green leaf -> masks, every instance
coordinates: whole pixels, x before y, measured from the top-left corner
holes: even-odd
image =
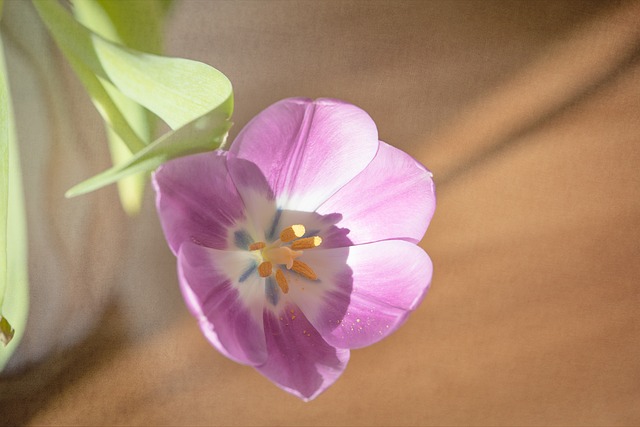
[[[85,20],[80,18],[80,22],[88,26],[92,31],[113,42],[119,43],[137,51],[161,55],[162,51],[163,30],[165,13],[162,3],[157,0],[118,1],[108,0],[83,0],[79,2],[74,1],[76,16],[79,7],[87,7],[82,3],[96,3],[103,10],[113,32],[111,36],[95,28],[91,25],[87,25]],[[95,18],[90,20],[95,21]]]
[[[210,151],[219,147],[224,141],[231,125],[225,114],[218,111],[214,111],[207,114],[175,131],[169,132],[132,157],[129,161],[111,168],[73,187],[66,193],[66,197],[73,197],[90,192],[114,182],[131,173],[153,170],[166,161],[178,157],[196,153]]]
[[[10,337],[14,338],[4,347],[0,347],[0,371],[2,370],[17,347],[24,333],[28,311],[28,277],[26,220],[19,159],[11,106],[11,100],[7,82],[3,48],[0,40],[0,333],[3,341]]]
[[[163,17],[159,3],[155,0],[121,1],[83,0],[74,2],[73,10],[77,19],[90,30],[110,41],[124,45],[145,52],[160,53],[162,44],[162,25]],[[126,119],[130,125],[145,146],[152,140],[157,117],[143,107],[123,95],[108,82],[98,79],[113,103]],[[121,203],[125,211],[131,215],[137,214],[141,208],[147,173],[141,173],[126,177],[117,182]],[[107,136],[113,165],[119,165],[130,159],[134,152],[142,148],[129,146],[112,127],[107,124]]]
[[[9,137],[10,117],[9,108],[10,104],[8,88],[6,80],[6,73],[4,67],[0,72],[0,314],[4,298],[5,290],[7,286],[7,230],[9,187]]]
[[[128,148],[134,152],[144,148],[145,144],[141,137],[137,133],[130,124],[107,91],[101,79],[90,71],[87,66],[79,61],[75,56],[68,57],[69,62],[90,95],[92,101],[102,116],[106,123],[112,129],[125,141]]]
[[[93,36],[96,50],[109,80],[126,96],[158,115],[173,129],[179,128],[187,123],[216,109],[230,117],[233,109],[233,95],[231,83],[224,74],[205,64],[195,61],[178,58],[171,58],[138,52],[115,45],[101,38]]]
[[[80,63],[85,65],[95,75],[103,78],[107,78],[93,45],[91,37],[91,32],[74,19],[59,3],[58,0],[33,0],[34,5],[41,18],[51,33],[57,44],[67,58],[73,57]]]
[[[141,149],[146,145],[134,130],[108,93],[100,79],[108,79],[96,54],[90,32],[65,11],[56,0],[34,0],[34,5],[62,51],[90,95],[94,104],[106,122],[122,139],[133,153]]]
[[[233,96],[231,83],[224,74],[205,64],[195,61],[178,58],[172,58],[139,52],[113,43],[91,32],[72,18],[60,5],[57,1],[43,0],[33,0],[37,10],[65,54],[77,58],[97,76],[110,82],[125,95],[153,112],[175,129],[217,108],[230,116],[233,109]]]
[[[109,83],[123,95],[154,113],[167,123],[176,132],[162,137],[143,150],[131,146],[126,127],[116,120],[110,124],[134,154],[132,158],[73,188],[66,194],[74,195],[95,189],[135,172],[149,171],[168,159],[201,151],[216,149],[225,138],[230,124],[229,120],[233,110],[233,95],[231,83],[221,72],[203,63],[179,58],[170,58],[137,51],[114,43],[92,32],[74,20],[57,1],[33,0],[37,10],[72,65],[76,62],[89,71],[106,87],[105,82]],[[106,98],[99,94],[98,98],[113,111],[117,110],[124,117],[117,107],[113,108]],[[194,140],[184,139],[181,135],[198,135]],[[204,136],[203,129],[210,133]],[[113,117],[120,118],[114,112]],[[217,125],[209,126],[213,121]]]

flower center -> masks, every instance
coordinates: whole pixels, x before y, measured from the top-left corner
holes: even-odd
[[[254,242],[249,247],[249,251],[259,251],[262,261],[258,267],[258,271],[261,277],[268,277],[275,274],[275,279],[282,292],[286,294],[289,288],[288,283],[280,266],[284,266],[289,270],[293,271],[310,280],[317,280],[317,276],[313,270],[305,263],[297,259],[302,255],[304,250],[315,248],[321,244],[322,240],[319,236],[303,237],[306,231],[303,225],[297,224],[288,227],[281,231],[279,239],[268,245],[264,242]]]

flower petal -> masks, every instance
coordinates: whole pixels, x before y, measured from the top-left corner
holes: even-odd
[[[264,324],[267,347],[269,355],[267,362],[257,368],[260,372],[283,389],[307,401],[312,400],[337,380],[346,367],[350,355],[349,350],[337,349],[327,344],[309,322],[301,311],[290,304],[279,316],[269,310],[264,310]]]
[[[230,148],[230,157],[247,160],[255,164],[266,179],[282,209],[312,211],[366,167],[374,157],[378,147],[377,130],[375,124],[367,113],[355,106],[335,100],[325,99],[312,100],[299,98],[294,98],[281,101],[269,107],[256,116],[240,133]],[[230,165],[230,172],[235,182],[240,170]],[[238,185],[239,189],[244,198],[242,186]]]
[[[256,365],[264,363],[267,357],[267,351],[263,329],[262,312],[264,308],[264,280],[255,273],[247,276],[242,273],[251,270],[254,266],[255,260],[249,251],[222,251],[197,245],[186,241],[179,249],[178,258],[178,268],[181,290],[191,311],[198,319],[205,335],[216,348],[231,359],[243,364]]]
[[[300,298],[298,304],[309,320],[329,344],[341,348],[358,348],[372,344],[387,336],[403,324],[411,310],[415,309],[424,296],[429,286],[432,274],[432,264],[427,254],[419,247],[414,244],[400,240],[390,240],[350,247],[305,252],[304,259],[316,272],[325,291],[316,298]],[[310,286],[306,285],[306,293]],[[292,295],[296,295],[294,289]]]
[[[176,254],[182,242],[193,242],[212,248],[223,249],[228,246],[228,228],[243,217],[244,208],[243,203],[228,173],[226,163],[226,153],[217,151],[175,159],[161,166],[153,175],[153,181],[156,192],[156,204],[162,227],[171,250]]]
[[[391,239],[401,239],[416,243],[421,240],[433,215],[435,208],[435,190],[431,173],[409,155],[381,141],[380,146],[375,158],[362,172],[319,207],[316,212],[322,216],[337,215],[340,219],[324,236],[323,248],[339,247],[349,242],[353,245]]]
[[[235,185],[244,203],[247,220],[245,225],[250,233],[257,241],[272,240],[271,230],[274,228],[274,222],[278,220],[278,212],[274,195],[262,172],[255,164],[243,159],[234,158],[233,156],[229,156],[227,163],[229,171],[233,171],[232,176]]]

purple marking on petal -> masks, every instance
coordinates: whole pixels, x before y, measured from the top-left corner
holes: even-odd
[[[240,363],[254,365],[265,363],[267,352],[262,323],[262,314],[264,297],[262,291],[264,280],[257,279],[257,275],[252,276],[241,285],[250,292],[260,291],[257,297],[243,296],[233,283],[239,272],[253,260],[241,258],[248,252],[223,251],[207,248],[187,242],[181,245],[178,255],[179,277],[181,288],[192,312],[199,318],[201,327],[214,346],[224,354]]]
[[[248,250],[249,246],[253,242],[249,234],[244,230],[236,230],[234,233],[234,242],[235,246],[239,249]]]
[[[277,209],[273,217],[272,224],[267,234],[267,238],[271,241],[274,240],[278,232],[280,227],[279,225],[281,217],[282,211],[281,209]]]
[[[318,265],[334,265],[333,269],[325,268],[331,276],[322,280],[333,284],[325,284],[327,290],[313,306],[311,301],[303,301],[302,307],[310,321],[328,343],[339,348],[359,348],[375,343],[388,335],[404,323],[410,311],[416,308],[424,296],[430,284],[432,273],[432,265],[428,255],[419,247],[403,240],[391,240],[343,248],[310,251],[305,254],[305,261],[314,268]],[[347,251],[346,266],[340,269],[339,264],[344,263],[345,251]],[[321,278],[325,272],[316,270]]]
[[[242,273],[238,279],[239,284],[240,283],[245,282],[257,269],[257,264],[253,263]]]
[[[307,401],[315,398],[335,381],[342,373],[346,367],[349,357],[349,350],[337,349],[327,344],[309,322],[301,311],[294,306],[288,305],[280,315],[274,313],[269,310],[264,310],[264,323],[267,348],[269,355],[267,362],[263,365],[256,367],[260,372],[283,389]]]
[[[176,255],[181,244],[185,242],[191,242],[201,245],[218,249],[224,249],[228,246],[227,233],[228,228],[244,217],[244,205],[229,175],[226,165],[226,156],[223,152],[217,151],[175,159],[161,166],[153,175],[153,182],[156,192],[156,204],[160,221],[170,248]]]
[[[312,100],[296,98],[281,101],[269,107],[256,116],[240,133],[230,148],[229,157],[247,160],[258,167],[282,208],[301,211],[312,211],[366,167],[373,158],[378,148],[377,130],[373,121],[366,112],[355,106],[335,100],[325,99]],[[243,170],[230,162],[229,169],[244,199],[244,186],[239,183]]]
[[[338,247],[345,245],[345,235],[353,245],[391,239],[402,239],[415,243],[421,240],[433,215],[435,208],[435,191],[431,173],[409,155],[381,141],[380,147],[376,156],[366,169],[319,207],[316,212],[321,215],[340,214],[340,219],[325,236],[323,248]]]
[[[274,307],[277,306],[280,296],[280,290],[273,276],[266,277],[265,294],[267,299]]]

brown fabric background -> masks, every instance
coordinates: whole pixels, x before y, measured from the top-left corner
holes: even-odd
[[[149,252],[125,268],[141,282],[153,280],[151,285],[119,290],[120,298],[94,335],[74,349],[8,381],[2,409],[10,423],[57,424],[402,425],[640,425],[640,3],[596,2],[235,2],[187,1],[176,4],[167,39],[169,53],[209,62],[229,76],[236,90],[235,134],[254,115],[274,101],[290,96],[343,98],[364,108],[377,122],[382,139],[410,153],[434,171],[438,195],[437,213],[422,243],[435,262],[432,291],[403,328],[382,343],[354,352],[344,376],[317,400],[306,404],[276,388],[252,369],[228,361],[207,344],[177,294],[174,260],[162,241],[150,196],[144,214],[128,226],[149,228],[151,238],[137,245]]]

